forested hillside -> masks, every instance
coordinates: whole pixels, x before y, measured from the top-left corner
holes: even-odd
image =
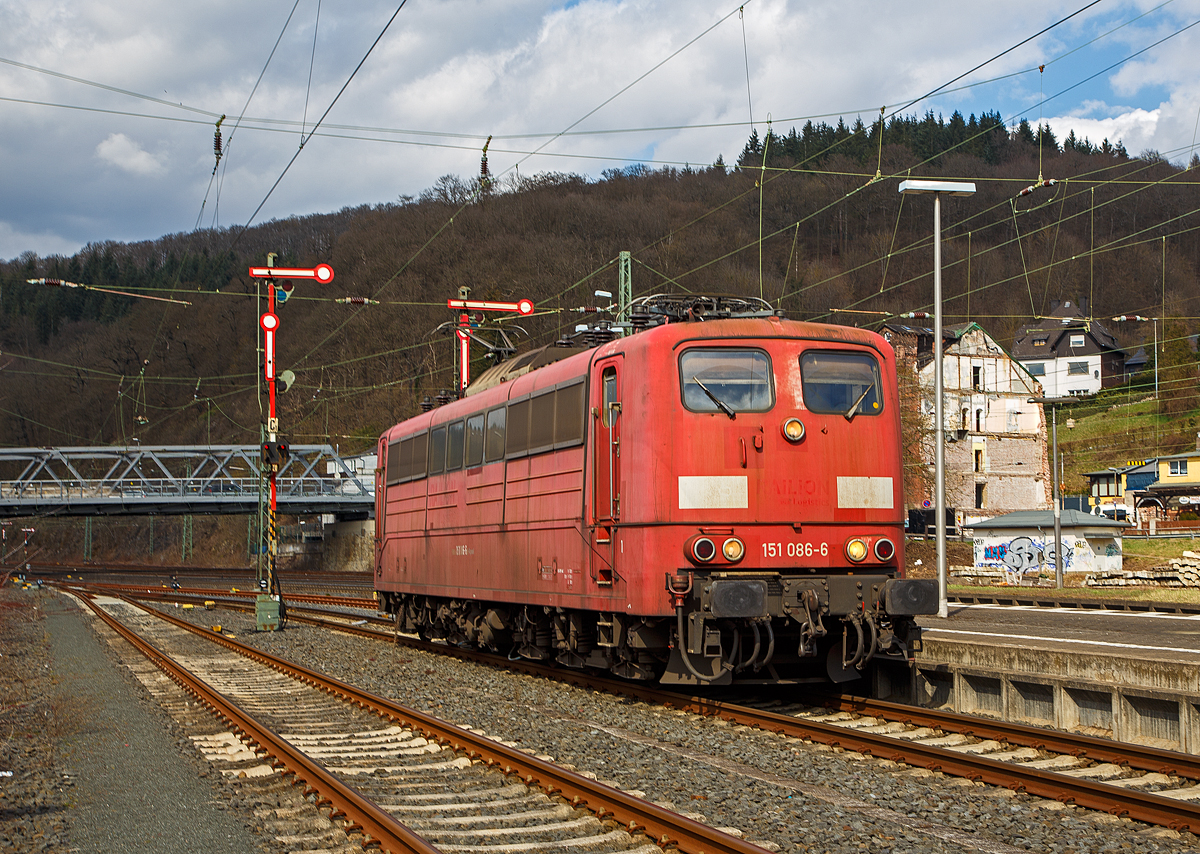
[[[542,174],[494,183],[448,176],[418,197],[263,224],[244,231],[203,231],[134,244],[96,243],[70,259],[27,256],[0,265],[0,437],[7,446],[257,441],[265,398],[258,393],[257,319],[262,310],[246,268],[276,251],[284,267],[331,263],[337,276],[330,286],[298,281],[294,295],[280,310],[279,367],[295,370],[299,382],[281,398],[281,423],[294,442],[330,441],[355,450],[368,446],[383,426],[415,412],[421,397],[451,387],[451,338],[436,328],[453,318],[444,303],[465,285],[479,299],[533,298],[539,314],[520,321],[522,343],[543,344],[573,331],[597,289],[616,291],[618,252],[632,251],[634,296],[663,290],[760,295],[795,318],[873,326],[886,315],[930,308],[932,203],[896,192],[900,179],[920,176],[976,181],[978,193],[942,205],[947,323],[975,319],[1000,341],[1010,343],[1014,329],[1061,298],[1086,302],[1095,318],[1134,314],[1169,318],[1174,339],[1193,333],[1200,244],[1196,161],[1184,169],[1151,152],[1133,157],[1118,145],[1039,135],[1025,123],[1010,132],[995,114],[952,116],[893,119],[879,139],[880,126],[819,125],[751,137],[735,165],[657,169],[635,166],[592,180],[569,174]],[[156,299],[25,283],[43,276]],[[1140,323],[1113,330],[1128,344],[1147,340],[1151,329]],[[342,297],[367,297],[379,304],[336,303]],[[1041,178],[1058,182],[1018,196]],[[1194,387],[1194,364],[1177,387]]]

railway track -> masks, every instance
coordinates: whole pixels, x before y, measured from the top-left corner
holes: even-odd
[[[738,724],[943,773],[1178,830],[1200,833],[1200,757],[1144,746],[942,711],[852,697],[830,698],[825,708],[777,703],[755,707],[704,697],[685,697],[651,687],[430,643],[384,630],[387,620],[369,617],[351,621],[344,614],[331,621],[312,613],[291,613],[293,619],[509,669],[636,698],[649,703],[715,717]]]
[[[139,650],[174,683],[224,721],[232,734],[208,733],[196,738],[199,747],[233,773],[247,778],[289,776],[312,804],[326,808],[343,832],[392,852],[463,852],[493,845],[524,851],[631,852],[657,854],[660,845],[709,854],[761,854],[761,848],[475,732],[460,728],[245,646],[224,635],[115,598],[84,596],[95,614]],[[329,835],[328,827],[320,826],[321,839]]]

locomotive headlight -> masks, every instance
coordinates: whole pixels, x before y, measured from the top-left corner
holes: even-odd
[[[790,442],[796,443],[802,440],[805,434],[805,428],[802,422],[798,419],[793,417],[786,420],[783,424],[781,429],[784,437]]]
[[[856,563],[863,561],[866,557],[868,553],[868,548],[866,543],[863,539],[857,538],[853,538],[846,543],[845,552],[848,559]]]
[[[743,542],[734,536],[725,540],[722,547],[722,552],[726,560],[730,562],[737,562],[744,556],[745,550]]]
[[[876,558],[885,563],[893,558],[895,554],[895,547],[891,540],[886,538],[881,538],[874,544],[874,553]]]
[[[706,537],[700,537],[693,541],[691,548],[691,555],[696,561],[704,563],[711,561],[716,556],[716,547],[713,541]]]

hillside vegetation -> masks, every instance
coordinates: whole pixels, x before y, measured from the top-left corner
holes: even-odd
[[[1028,318],[1049,312],[1053,299],[1085,301],[1096,318],[1133,313],[1172,318],[1158,333],[1177,345],[1164,354],[1161,405],[1136,404],[1098,416],[1119,439],[1059,431],[1075,472],[1144,454],[1154,430],[1164,450],[1188,435],[1196,364],[1186,337],[1193,333],[1200,238],[1195,174],[1151,152],[1131,157],[1120,145],[1038,136],[1025,122],[1011,132],[994,116],[952,116],[894,119],[879,138],[880,127],[808,125],[784,135],[752,136],[734,166],[657,170],[635,166],[592,180],[574,174],[542,174],[492,185],[448,175],[421,195],[320,215],[274,221],[242,231],[209,230],[132,244],[97,242],[71,258],[25,256],[0,265],[0,442],[8,446],[257,442],[265,399],[258,389],[257,319],[263,309],[246,269],[276,251],[281,265],[333,264],[337,279],[329,286],[301,282],[280,312],[279,365],[297,372],[298,384],[281,398],[281,423],[293,442],[331,442],[355,451],[369,447],[382,428],[417,411],[421,398],[451,387],[451,338],[437,327],[453,319],[444,302],[466,286],[480,299],[532,298],[539,312],[512,331],[520,344],[545,344],[573,331],[597,289],[616,292],[618,252],[632,251],[634,294],[683,291],[761,296],[793,318],[871,326],[886,314],[930,309],[932,205],[897,193],[899,179],[920,176],[974,180],[978,193],[943,204],[946,322],[976,320],[1002,343]],[[92,291],[25,284],[38,276],[189,302],[187,306]],[[1124,324],[1113,330],[1130,346],[1149,341],[1150,324]],[[1017,198],[1042,175],[1059,183]],[[376,299],[379,304],[351,305],[333,301],[346,296]]]

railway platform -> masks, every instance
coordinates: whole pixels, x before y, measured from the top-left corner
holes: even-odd
[[[1053,603],[1007,604],[970,601],[950,604],[948,618],[921,617],[925,640],[913,671],[880,673],[875,696],[912,701],[925,706],[983,715],[1200,754],[1200,614],[1162,610],[1108,610],[1055,607]]]

